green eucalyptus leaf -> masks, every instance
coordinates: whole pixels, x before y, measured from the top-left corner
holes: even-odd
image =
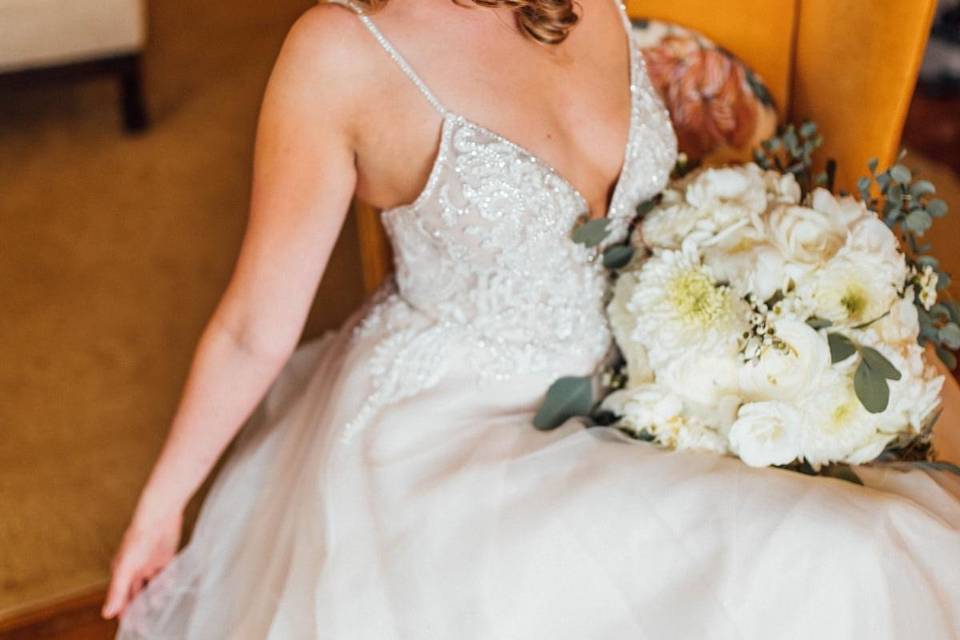
[[[927,180],[921,180],[914,183],[910,188],[910,194],[915,198],[919,198],[936,193],[936,188],[934,184]]]
[[[896,181],[902,184],[906,184],[910,182],[912,178],[912,173],[905,165],[897,164],[890,169],[890,176]]]
[[[857,352],[857,347],[850,338],[842,334],[836,333],[831,333],[827,336],[833,364],[846,360]]]
[[[949,300],[941,303],[948,311],[950,315],[951,320],[956,323],[960,323],[960,306],[956,301]]]
[[[636,214],[641,217],[644,216],[654,209],[657,205],[657,198],[653,198],[640,203],[636,208]]]
[[[593,385],[591,377],[563,377],[554,382],[547,391],[545,399],[534,418],[534,426],[540,430],[551,430],[558,427],[570,418],[589,415],[593,405]]]
[[[934,217],[942,217],[948,213],[949,207],[945,201],[941,199],[933,199],[926,203],[926,209],[929,214]]]
[[[807,320],[807,324],[815,330],[825,329],[833,326],[832,321],[816,317],[812,317]]]
[[[902,378],[902,374],[882,353],[871,347],[862,347],[860,350],[863,359],[873,371],[887,379],[898,381]]]
[[[950,275],[938,270],[937,291],[942,291],[950,287],[952,283],[952,279]]]
[[[941,265],[938,259],[932,256],[926,255],[922,255],[917,257],[915,261],[920,267],[930,266],[934,268],[937,268]]]
[[[875,157],[869,160],[867,165],[872,175],[875,175],[877,169],[879,165],[879,159]]]
[[[908,228],[915,233],[922,234],[929,230],[933,224],[933,220],[929,213],[923,209],[915,209],[909,213],[905,219],[905,223]]]
[[[868,412],[875,414],[883,413],[889,405],[890,392],[886,378],[873,370],[864,358],[857,368],[854,377],[854,387],[857,397]]]
[[[627,265],[632,259],[635,252],[634,247],[625,244],[609,246],[603,253],[603,264],[606,269],[619,269]]]
[[[938,335],[940,342],[946,347],[951,350],[960,350],[960,326],[952,322],[940,328]]]
[[[574,242],[585,245],[587,247],[593,247],[600,243],[607,235],[610,221],[605,218],[599,218],[588,221],[576,228],[572,236]]]

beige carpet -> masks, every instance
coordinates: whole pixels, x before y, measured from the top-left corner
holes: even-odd
[[[112,553],[167,427],[196,341],[229,276],[246,219],[255,118],[266,79],[286,30],[310,0],[185,2],[154,0],[146,73],[148,99],[155,122],[148,134],[129,138],[119,131],[115,83],[105,80],[37,85],[0,95],[0,619],[23,607],[104,582]],[[346,227],[321,289],[308,331],[312,334],[339,323],[362,299],[353,222]]]
[[[151,40],[147,58],[147,92],[155,123],[147,135],[130,139],[119,132],[113,83],[104,81],[36,86],[0,95],[0,453],[0,619],[35,604],[104,583],[110,558],[167,427],[196,340],[228,277],[245,221],[255,117],[265,80],[285,31],[310,0],[196,2],[153,0]],[[308,333],[338,324],[362,299],[353,225],[347,226],[319,295]],[[960,187],[955,176],[925,164],[939,178],[955,208],[960,210]],[[960,273],[955,241],[944,245],[954,272]]]

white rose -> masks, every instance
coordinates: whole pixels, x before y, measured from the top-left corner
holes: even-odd
[[[799,457],[803,419],[799,411],[789,404],[782,402],[758,402],[744,405],[740,410],[738,418],[729,432],[730,449],[750,466],[757,467],[787,464]]]
[[[739,377],[741,392],[746,399],[757,401],[771,400],[792,401],[809,390],[830,365],[831,357],[827,340],[803,321],[792,319],[784,319],[776,322],[774,329],[777,337],[783,342],[783,348],[770,347],[764,350],[758,359],[745,364],[740,368]]]
[[[657,371],[657,381],[687,402],[711,406],[717,405],[724,397],[738,394],[738,356],[735,350],[731,348],[725,352],[717,351],[712,353],[695,351],[678,357],[660,367]]]
[[[866,207],[865,203],[850,196],[845,196],[838,199],[829,191],[823,188],[816,188],[812,194],[811,201],[811,207],[826,214],[836,223],[849,229],[855,223],[865,217],[874,217],[873,213]]]
[[[827,214],[810,208],[799,206],[779,206],[770,213],[768,220],[770,238],[775,246],[790,260],[808,264],[820,264],[833,257],[844,243],[846,229],[838,224]]]
[[[677,203],[666,206],[661,205],[647,215],[640,226],[641,237],[646,245],[656,248],[667,249],[678,249],[682,242],[693,230],[702,217],[701,212],[685,203]]]

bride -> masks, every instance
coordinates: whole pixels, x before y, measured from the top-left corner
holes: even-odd
[[[960,483],[946,474],[863,468],[864,487],[772,469],[752,469],[733,459],[624,442],[607,428],[586,429],[574,420],[549,434],[533,429],[530,420],[546,389],[560,375],[588,375],[609,356],[612,341],[603,316],[604,268],[568,234],[579,217],[610,219],[610,243],[622,239],[635,206],[664,187],[677,153],[668,115],[652,89],[619,0],[344,0],[308,10],[289,33],[266,92],[258,134],[250,223],[233,279],[201,339],[173,427],[116,557],[104,616],[122,616],[119,638],[565,640],[643,638],[956,638],[960,623]],[[396,275],[339,329],[295,348],[308,307],[354,193],[382,210],[396,258]],[[232,440],[232,447],[207,499],[189,545],[177,553],[184,506]]]

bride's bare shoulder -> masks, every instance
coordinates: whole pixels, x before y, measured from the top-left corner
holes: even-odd
[[[300,15],[287,33],[275,65],[272,83],[279,83],[299,94],[312,96],[330,106],[339,105],[348,107],[350,102],[363,99],[365,80],[376,61],[368,41],[369,36],[355,14],[349,9],[338,4],[324,2],[313,6]]]

